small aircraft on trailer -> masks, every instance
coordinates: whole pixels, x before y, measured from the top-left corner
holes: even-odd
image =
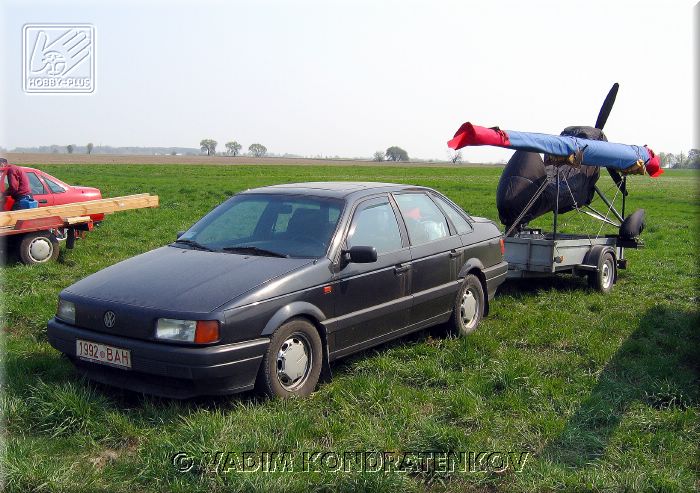
[[[504,169],[499,181],[496,199],[500,220],[505,226],[506,257],[510,265],[509,277],[531,277],[563,272],[587,274],[591,285],[604,292],[608,292],[617,278],[617,268],[626,268],[623,247],[639,248],[642,244],[639,237],[644,227],[644,209],[639,210],[626,217],[627,174],[646,174],[655,178],[663,173],[658,156],[648,147],[608,142],[603,130],[617,95],[619,84],[615,83],[610,90],[600,110],[595,126],[572,126],[565,128],[559,136],[546,134],[503,130],[497,127],[487,128],[474,125],[469,122],[462,124],[447,145],[456,150],[467,146],[490,145],[516,150]],[[576,210],[618,228],[618,234],[592,238],[588,235],[557,234],[558,214]],[[617,188],[616,194],[622,194],[622,214],[597,186],[601,167],[606,168]],[[553,212],[553,233],[547,233],[527,228],[528,222],[548,212]],[[605,216],[590,206],[596,193],[609,209]],[[608,217],[611,213],[619,222],[614,221]]]

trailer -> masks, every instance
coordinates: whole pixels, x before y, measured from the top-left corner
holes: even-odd
[[[643,247],[640,236],[644,226],[644,210],[640,209],[626,217],[627,175],[636,174],[658,177],[663,173],[658,156],[649,147],[608,142],[603,130],[617,96],[619,84],[615,83],[607,94],[593,127],[577,125],[566,127],[559,135],[503,130],[498,127],[487,128],[464,122],[447,145],[455,150],[468,146],[488,145],[516,150],[506,165],[500,178],[496,196],[496,204],[501,222],[507,227],[504,234],[505,260],[509,263],[508,278],[542,277],[564,273],[586,275],[591,286],[602,292],[610,292],[617,278],[617,271],[627,267],[623,249]],[[558,231],[558,215],[575,210],[618,228],[618,234],[600,236],[601,227],[596,235],[564,234]],[[606,169],[617,188],[612,202],[597,187],[601,167]],[[553,212],[552,233],[527,227],[527,223],[549,212]],[[597,194],[609,209],[603,215],[590,206]],[[614,204],[618,193],[622,193],[622,213],[616,211]]]
[[[603,235],[565,234],[558,231],[558,213],[556,208],[553,213],[553,231],[549,232],[534,228],[524,228],[514,233],[512,229],[505,233],[505,259],[509,265],[507,279],[543,277],[566,273],[587,277],[590,287],[604,293],[610,292],[617,280],[618,269],[626,269],[625,248],[643,248],[644,244],[639,236],[644,226],[644,210],[639,210],[625,218],[626,186],[626,176],[618,186],[622,192],[622,210],[620,214],[596,185],[595,192],[608,207],[609,212],[620,222],[616,223],[593,209],[589,211],[579,211],[601,221],[619,227],[617,235]]]
[[[74,203],[64,205],[4,212],[0,212],[0,248],[3,258],[9,253],[16,253],[21,262],[28,265],[45,263],[57,259],[60,249],[60,242],[65,241],[67,249],[73,248],[76,239],[84,237],[86,233],[93,230],[96,224],[92,218],[118,211],[158,207],[158,196],[147,194],[136,194],[127,196]]]

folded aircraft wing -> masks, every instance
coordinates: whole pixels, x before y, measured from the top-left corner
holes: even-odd
[[[556,135],[506,130],[502,130],[497,127],[489,128],[474,125],[467,121],[456,132],[454,138],[448,141],[448,146],[454,150],[469,146],[488,145],[564,157],[579,156],[581,165],[611,168],[632,173],[641,172],[656,177],[663,173],[658,156],[646,146],[629,145],[598,140],[593,140],[566,135]]]

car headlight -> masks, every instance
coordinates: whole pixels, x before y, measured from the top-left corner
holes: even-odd
[[[161,318],[157,320],[156,329],[156,338],[165,340],[200,343],[209,343],[219,341],[219,322],[215,320],[202,320],[198,321],[192,320],[181,320],[165,318]]]
[[[71,302],[59,298],[58,307],[57,306],[56,317],[63,321],[71,324],[75,324],[75,304]]]

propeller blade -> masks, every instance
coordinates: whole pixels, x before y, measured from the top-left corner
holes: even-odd
[[[622,177],[620,173],[616,170],[610,168],[606,168],[609,174],[613,180],[618,189],[622,192],[625,197],[628,193]]]
[[[614,83],[607,96],[601,108],[598,116],[596,121],[595,128],[602,130],[608,118],[616,98],[619,87],[619,83]]]

